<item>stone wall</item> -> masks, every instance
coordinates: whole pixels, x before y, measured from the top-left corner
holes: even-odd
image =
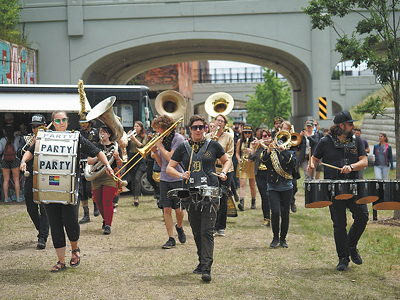
[[[362,133],[361,137],[365,139],[369,142],[371,153],[373,149],[373,146],[379,142],[378,137],[379,139],[379,133],[386,133],[388,138],[389,142],[393,149],[393,155],[397,154],[396,153],[395,136],[394,115],[395,117],[394,107],[390,107],[392,108],[387,108],[386,114],[393,118],[379,116],[378,115],[376,119],[372,119],[372,117],[370,114],[366,114],[361,126]]]

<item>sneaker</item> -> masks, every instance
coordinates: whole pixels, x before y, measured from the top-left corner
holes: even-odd
[[[285,239],[281,240],[280,241],[280,246],[283,248],[288,248],[288,245]]]
[[[218,230],[217,231],[217,235],[220,236],[225,236],[225,230],[224,229],[220,229]]]
[[[269,227],[270,225],[270,219],[264,218],[264,221],[262,225],[261,226]]]
[[[198,265],[193,271],[194,274],[202,274],[202,267],[200,263]]]
[[[349,259],[347,258],[341,258],[340,257],[339,262],[336,268],[339,271],[346,271],[348,267],[349,261]]]
[[[170,237],[168,241],[162,246],[162,249],[170,249],[175,247],[176,245],[175,239],[171,237]]]
[[[277,238],[273,238],[272,242],[270,244],[270,248],[277,248],[279,244],[279,239]]]
[[[359,254],[358,249],[355,247],[350,247],[349,249],[350,253],[351,261],[356,264],[359,265],[363,264],[362,263],[362,259]]]
[[[105,225],[104,232],[105,235],[109,235],[111,232],[111,227],[109,225]]]
[[[45,249],[46,245],[46,240],[43,238],[39,238],[38,240],[37,249]]]
[[[178,234],[178,238],[180,243],[182,244],[186,242],[186,236],[184,231],[182,227],[180,228],[177,227],[177,224],[175,224],[175,227]]]
[[[7,198],[3,200],[5,201],[3,202],[7,203],[13,201],[11,199]]]
[[[25,199],[17,198],[16,202],[17,200],[18,204],[19,202],[23,202],[24,200]]]
[[[291,211],[294,213],[298,212],[297,211],[297,206],[295,204],[291,204]]]
[[[116,204],[113,204],[113,212],[116,213],[117,211],[118,203],[114,203]]]
[[[202,280],[205,282],[210,282],[211,280],[211,276],[209,271],[203,271],[202,274]]]
[[[214,238],[217,234],[217,232],[214,228],[213,232],[213,236]]]

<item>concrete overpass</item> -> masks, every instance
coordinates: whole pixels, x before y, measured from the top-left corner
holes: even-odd
[[[331,29],[311,31],[310,18],[302,12],[302,7],[308,6],[308,0],[261,1],[255,0],[236,0],[216,1],[194,0],[56,0],[20,0],[22,7],[20,21],[25,33],[32,42],[32,47],[38,49],[39,83],[76,84],[80,78],[87,84],[125,84],[136,75],[153,68],[185,61],[208,60],[228,60],[245,62],[266,67],[275,70],[286,78],[292,90],[293,121],[299,125],[309,116],[318,117],[318,97],[327,97],[328,119],[332,119],[332,108],[333,100],[331,78],[332,71],[340,60],[340,54],[334,51],[337,36]],[[345,32],[351,32],[361,16],[356,13],[338,21],[338,26]]]

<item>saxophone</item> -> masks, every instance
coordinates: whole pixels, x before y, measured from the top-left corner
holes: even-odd
[[[242,171],[244,167],[244,165],[248,160],[248,152],[247,154],[246,149],[248,144],[249,138],[246,138],[246,141],[245,148],[242,154],[241,159],[242,160],[239,164],[239,170]]]

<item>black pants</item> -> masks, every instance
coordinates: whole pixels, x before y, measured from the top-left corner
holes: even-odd
[[[188,208],[188,217],[192,230],[197,249],[198,258],[200,263],[202,267],[202,271],[211,271],[211,267],[213,262],[214,240],[213,232],[217,215],[216,211],[217,207],[215,203],[209,203],[203,206],[194,204],[190,204]]]
[[[78,191],[78,195],[80,200],[84,200],[84,201],[89,199],[92,198],[91,182],[87,181],[85,177],[81,175],[80,180]]]
[[[271,208],[271,214],[272,216],[271,221],[273,234],[275,238],[279,239],[279,215],[281,214],[280,239],[281,240],[285,240],[286,238],[289,226],[289,215],[290,205],[292,198],[292,189],[284,191],[280,191],[270,190],[269,193],[269,197]]]
[[[74,242],[79,240],[80,232],[80,227],[78,221],[78,205],[67,205],[55,203],[44,204],[51,228],[51,234],[53,242],[54,248],[58,249],[66,246],[66,240],[64,230],[64,226],[68,237],[70,241]]]
[[[255,177],[257,185],[261,198],[263,215],[264,219],[270,219],[270,204],[268,196],[267,185],[267,179],[266,175],[267,171],[258,171],[258,173]]]
[[[235,183],[236,187],[239,187],[240,185],[240,183],[236,173],[238,163],[235,153],[232,158],[232,162],[234,169],[234,175],[233,180]]]
[[[33,194],[32,189],[33,185],[33,181],[27,180],[25,183],[25,190],[24,194],[27,211],[31,219],[39,233],[38,232],[37,238],[43,238],[47,241],[49,233],[49,223],[47,215],[43,204],[36,204],[33,200]]]
[[[129,171],[131,179],[131,191],[132,193],[135,198],[139,197],[141,190],[141,179],[145,171],[146,165],[145,161],[139,154],[127,167],[128,170],[135,162],[137,164]],[[130,158],[134,156],[130,154],[129,159],[132,159]]]
[[[334,235],[337,253],[339,258],[349,258],[349,247],[355,247],[357,243],[365,229],[366,225],[368,221],[368,208],[366,204],[356,204],[354,198],[346,200],[337,200],[333,199],[332,203],[329,207],[332,221],[333,221]],[[354,221],[348,233],[346,228],[347,224],[346,212],[346,208],[349,208],[352,214]]]
[[[227,193],[223,193],[220,202],[219,208],[217,213],[217,217],[215,225],[215,229],[217,230],[222,229],[226,229],[227,213],[227,200],[228,198]],[[228,189],[231,187],[231,182],[233,178],[234,173],[232,172],[231,172],[227,174],[227,180],[225,181],[221,181],[223,180],[219,179],[219,184],[221,187],[224,186]]]

